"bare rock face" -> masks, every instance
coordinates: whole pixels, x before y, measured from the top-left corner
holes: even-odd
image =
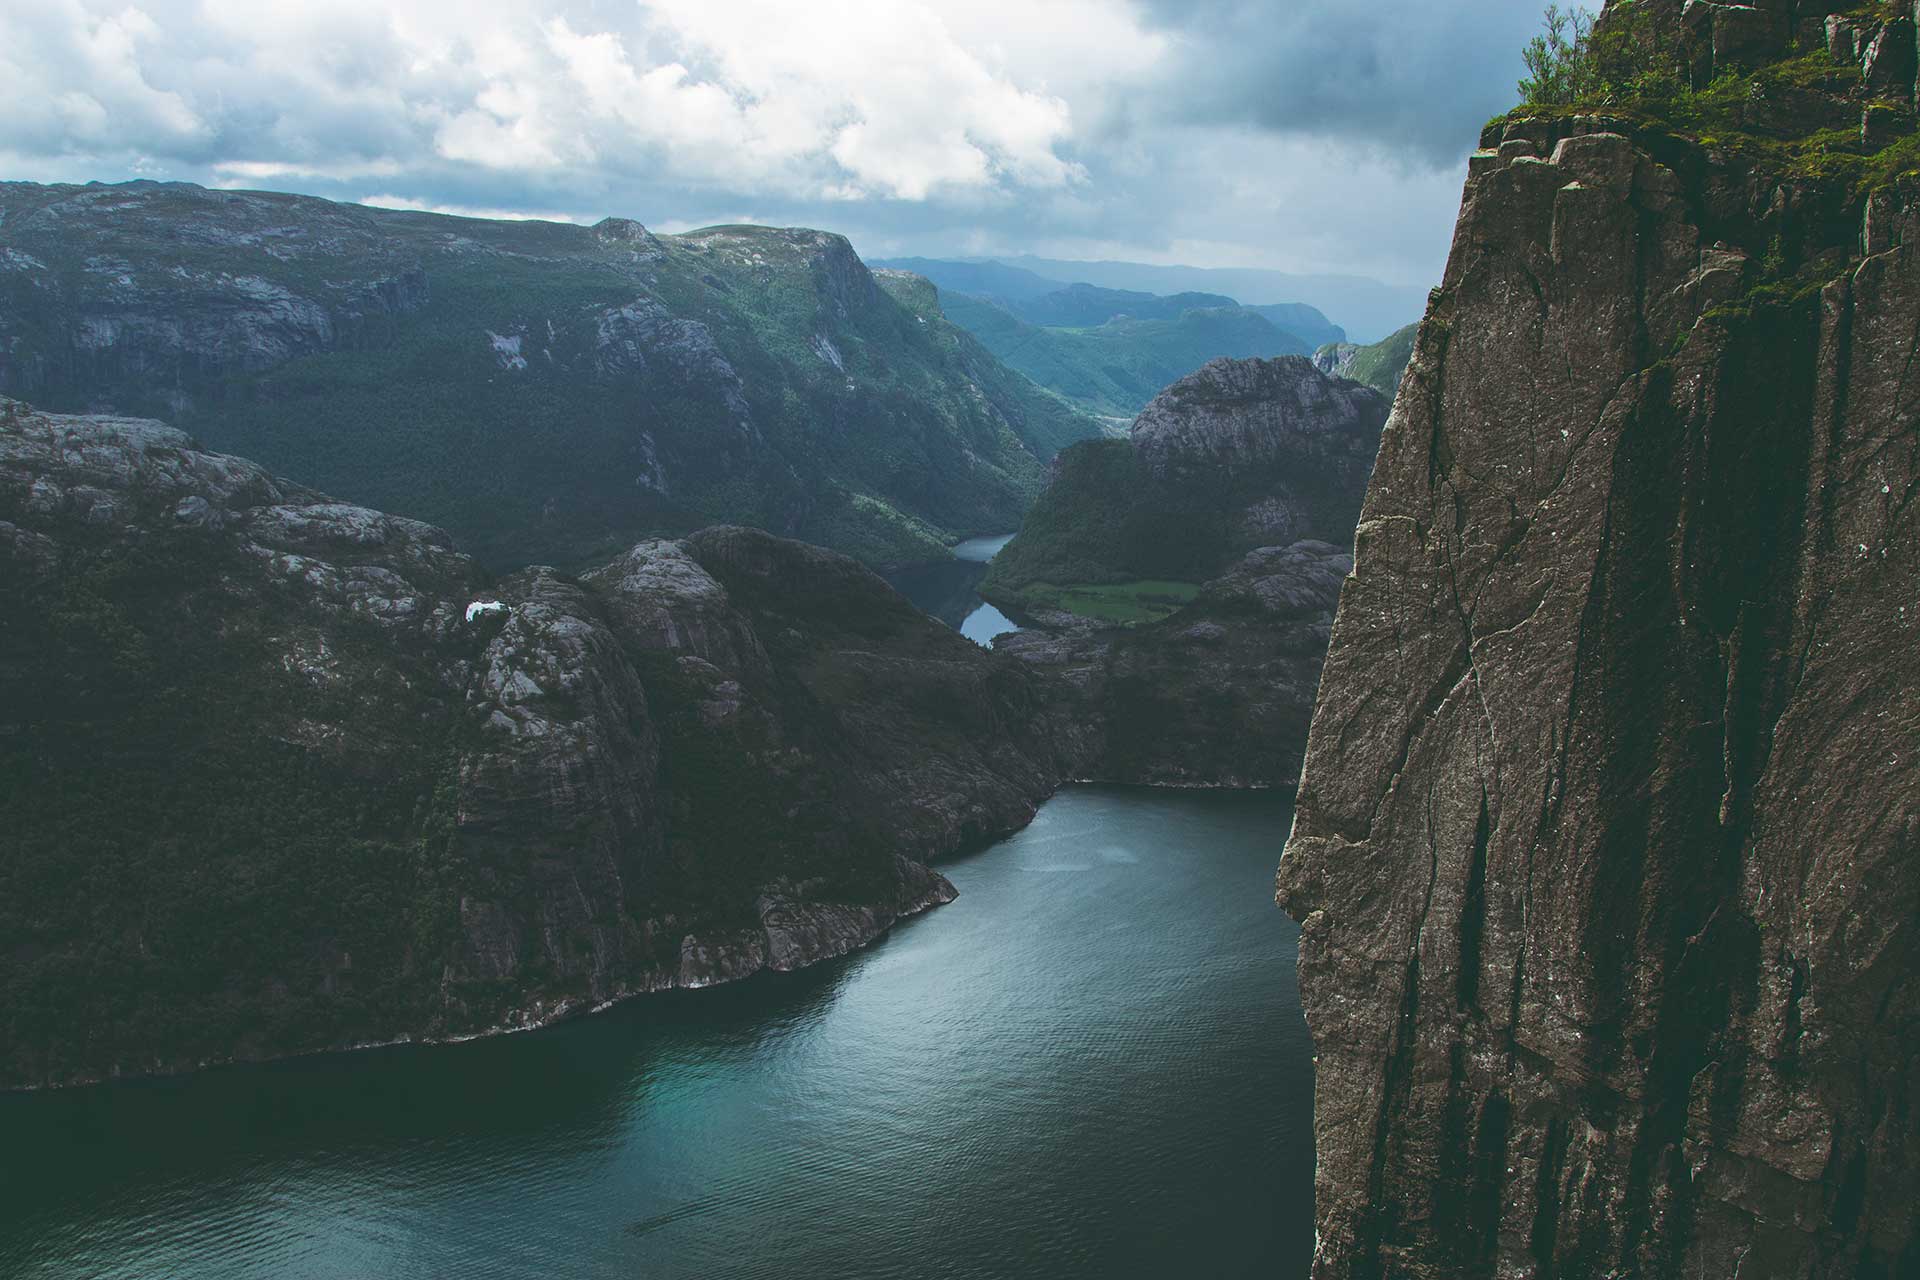
[[[994,558],[981,593],[1031,629],[999,640],[997,647],[1047,675],[1056,691],[1055,741],[1074,744],[1080,777],[1154,785],[1294,788],[1340,583],[1352,563],[1347,551],[1389,406],[1378,390],[1326,374],[1304,357],[1214,361],[1168,387],[1137,417],[1128,440],[1086,443],[1067,450],[1023,530]],[[1150,625],[1105,626],[1050,606],[1048,593],[1059,584],[1169,581],[1199,584],[1194,600]]]
[[[1302,542],[1255,550],[1203,588],[1195,602],[1163,621],[1135,628],[1099,628],[1064,614],[1051,626],[1003,636],[995,646],[1046,674],[1051,684],[1056,741],[1072,744],[1079,777],[1149,785],[1292,789],[1299,776],[1310,717],[1342,581],[1352,566],[1351,554],[1328,543]]]
[[[1130,431],[1134,447],[1150,472],[1162,478],[1179,478],[1199,473],[1232,475],[1288,463],[1305,470],[1316,460],[1351,456],[1357,458],[1363,476],[1372,444],[1388,406],[1376,390],[1324,374],[1308,357],[1289,356],[1263,360],[1216,359],[1167,388],[1136,419]]]
[[[1920,195],[1907,183],[1860,201],[1631,124],[1570,117],[1507,123],[1474,160],[1446,277],[1429,311],[1374,473],[1319,695],[1278,899],[1303,925],[1299,980],[1317,1048],[1318,1277],[1594,1276],[1890,1277],[1920,1270],[1920,1072],[1920,680],[1912,654],[1920,608],[1920,405],[1909,373],[1920,350]],[[1761,57],[1777,25],[1727,6],[1702,6],[1714,57]],[[1753,292],[1761,256],[1784,242],[1802,271],[1795,288]]]
[[[0,404],[0,829],[8,833],[0,865],[0,1087],[63,1083],[387,1040],[453,1038],[539,1024],[640,992],[728,980],[841,955],[954,892],[926,861],[1022,826],[1062,774],[1031,673],[922,617],[867,570],[840,556],[739,528],[640,545],[582,579],[538,567],[492,582],[438,528],[327,499],[149,420],[45,415],[3,399]]]

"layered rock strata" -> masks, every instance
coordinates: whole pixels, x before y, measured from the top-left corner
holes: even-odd
[[[1428,313],[1371,482],[1321,688],[1278,899],[1303,925],[1299,982],[1317,1050],[1318,1277],[1597,1276],[1883,1277],[1920,1273],[1920,1071],[1920,687],[1911,647],[1920,610],[1920,407],[1911,375],[1920,344],[1920,190],[1906,177],[1872,188],[1772,167],[1766,146],[1715,147],[1633,115],[1610,119],[1567,112],[1497,121],[1474,161],[1444,282]],[[1767,62],[1800,27],[1907,41],[1894,105],[1912,95],[1911,21],[1864,18],[1817,24],[1799,7],[1687,5],[1696,77]],[[1790,86],[1855,119],[1882,89],[1839,58]],[[1742,105],[1749,128],[1787,134],[1813,107],[1779,115],[1781,82],[1758,79]]]

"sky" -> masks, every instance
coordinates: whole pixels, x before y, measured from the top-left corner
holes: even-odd
[[[1342,0],[116,0],[0,0],[0,180],[74,181],[152,178],[300,192],[396,207],[590,221],[617,214],[669,232],[726,221],[815,226],[848,234],[865,257],[1015,254],[1360,274],[1407,286],[1435,283],[1444,261],[1466,165],[1483,121],[1512,105],[1521,45],[1539,27],[1541,0],[1378,0],[1358,8]]]

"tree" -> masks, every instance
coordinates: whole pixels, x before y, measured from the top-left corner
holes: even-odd
[[[1596,72],[1592,38],[1594,21],[1590,12],[1576,6],[1563,9],[1556,3],[1546,7],[1544,32],[1532,38],[1522,52],[1528,75],[1518,83],[1518,92],[1524,104],[1531,106],[1571,105],[1589,94],[1595,88]]]

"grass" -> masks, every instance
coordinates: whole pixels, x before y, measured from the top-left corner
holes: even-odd
[[[1799,52],[1757,69],[1726,71],[1704,86],[1690,87],[1673,63],[1673,54],[1651,42],[1632,48],[1630,38],[1614,43],[1606,69],[1586,80],[1590,88],[1573,102],[1530,102],[1493,121],[1494,126],[1521,119],[1551,119],[1599,113],[1737,156],[1780,176],[1821,183],[1858,197],[1902,178],[1920,176],[1920,139],[1909,132],[1870,150],[1862,140],[1856,117],[1839,123],[1818,119],[1819,112],[1800,108],[1821,103],[1842,114],[1857,108],[1887,120],[1910,114],[1905,105],[1869,98],[1859,65],[1834,59],[1823,47]],[[1805,121],[1804,127],[1783,130],[1771,126],[1778,120]],[[1854,16],[1879,16],[1877,7],[1866,4]]]
[[[1057,585],[1043,582],[1030,585],[1021,592],[1022,601],[1030,608],[1059,609],[1102,622],[1128,625],[1158,621],[1176,612],[1194,599],[1201,588],[1195,583],[1165,580],[1143,580],[1116,584],[1079,584]]]

